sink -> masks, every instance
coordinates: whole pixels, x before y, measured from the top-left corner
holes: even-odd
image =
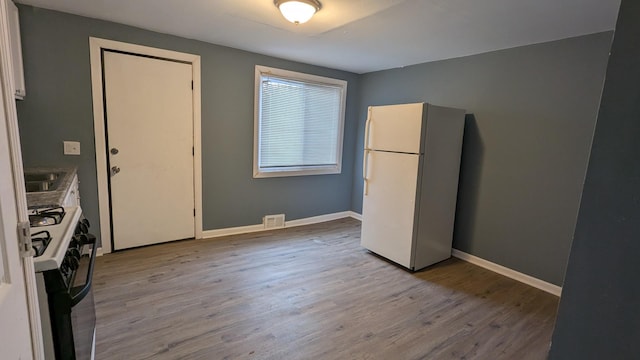
[[[61,181],[64,177],[65,173],[63,172],[52,172],[50,173],[28,173],[24,175],[25,181],[26,192],[42,192],[53,191],[57,190],[59,186]]]
[[[30,181],[25,183],[26,188],[26,192],[34,192],[53,191],[57,189],[57,187],[55,183],[50,181]]]
[[[53,181],[57,179],[62,175],[64,175],[64,173],[29,173],[24,175],[25,180],[26,182],[43,181]]]

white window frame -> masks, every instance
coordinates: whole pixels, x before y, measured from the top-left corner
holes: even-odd
[[[341,173],[344,128],[346,105],[347,81],[314,75],[257,65],[256,64],[255,69],[254,119],[254,145],[253,168],[253,178],[260,178],[298,176],[332,174],[337,174]],[[334,165],[290,167],[286,169],[259,169],[260,132],[261,98],[261,82],[262,74],[266,74],[286,78],[297,81],[342,87],[339,124],[336,153],[338,162]]]

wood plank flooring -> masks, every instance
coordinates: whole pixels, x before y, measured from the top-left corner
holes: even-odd
[[[97,321],[97,359],[545,359],[548,350],[558,302],[557,297],[457,259],[451,259],[417,273],[411,273],[368,252],[359,246],[360,223],[350,218],[315,225],[214,239],[189,240],[123,251],[98,258],[94,281]]]

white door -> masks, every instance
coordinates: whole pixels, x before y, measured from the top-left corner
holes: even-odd
[[[365,148],[369,149],[409,153],[420,153],[421,133],[423,121],[423,103],[406,104],[381,106],[373,106],[369,107],[367,123]]]
[[[2,89],[0,85],[0,359],[33,359],[27,297],[22,261],[19,254],[17,234],[18,212],[15,195],[13,173],[8,142],[7,120],[4,106],[2,102],[4,98]],[[12,93],[9,101],[13,101]]]
[[[373,151],[365,152],[367,187],[363,198],[361,245],[375,253],[406,267],[411,268],[412,243],[417,183],[418,169],[420,155],[414,154],[403,154]]]
[[[104,55],[104,66],[107,142],[110,171],[110,182],[112,233],[115,250],[194,237],[195,226],[194,201],[193,113],[192,92],[192,65],[173,61],[106,51]]]

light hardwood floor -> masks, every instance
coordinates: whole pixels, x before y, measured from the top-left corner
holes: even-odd
[[[451,259],[416,273],[411,273],[368,252],[359,246],[360,223],[350,218],[331,222],[295,228],[213,239],[183,241],[123,251],[98,258],[94,281],[97,321],[97,359],[545,359],[548,350],[558,302],[557,297],[457,259]]]

